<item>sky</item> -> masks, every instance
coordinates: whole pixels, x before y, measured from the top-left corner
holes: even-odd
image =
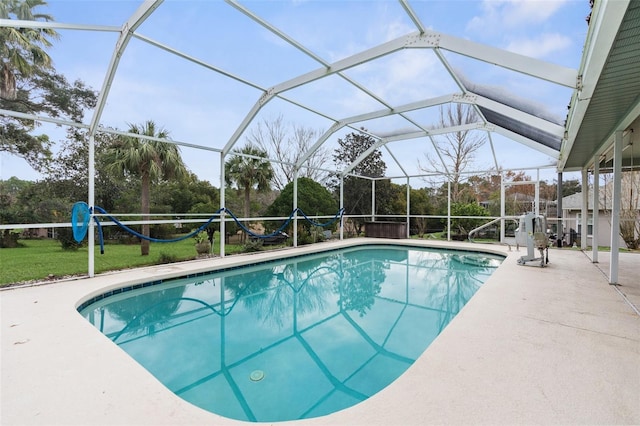
[[[130,125],[152,120],[169,131],[173,140],[220,149],[227,144],[265,89],[319,68],[320,64],[223,1],[165,0],[139,28],[136,33],[196,58],[238,78],[231,78],[190,62],[135,37],[122,55],[100,122],[103,126],[126,130]],[[584,21],[589,12],[588,0],[534,0],[445,1],[415,0],[409,2],[424,26],[430,30],[508,50],[574,69],[578,69],[588,25]],[[399,2],[388,0],[259,0],[239,3],[326,62],[331,63],[418,30]],[[396,106],[460,91],[432,49],[406,49],[344,71],[345,76],[368,88],[389,105]],[[334,121],[385,107],[381,103],[346,82],[341,76],[333,75],[283,93],[286,98],[319,112],[320,116],[279,98],[265,104],[248,129],[262,121],[271,121],[281,115],[287,124],[308,127],[324,133]],[[442,55],[465,79],[484,86],[500,87],[512,96],[536,103],[545,113],[564,120],[572,90],[446,51]],[[96,90],[101,89],[117,38],[116,32],[59,30],[60,37],[49,52],[55,67],[70,80],[80,79]],[[51,0],[40,12],[51,14],[57,22],[120,27],[139,6],[140,1],[116,0]],[[382,149],[388,176],[420,173],[419,164],[426,164],[426,155],[433,155],[430,141],[425,138],[394,142]],[[491,138],[499,167],[508,168],[554,164],[554,159],[494,133]],[[220,186],[220,157],[216,152],[180,147],[186,166],[202,180]],[[0,180],[13,176],[31,180],[42,178],[21,159],[0,152]],[[399,117],[388,117],[357,124],[378,135],[390,134],[413,126]],[[490,145],[486,142],[469,168],[483,171],[495,166]],[[414,121],[428,127],[437,125],[438,107],[406,114]],[[64,140],[64,129],[44,123],[35,131],[49,134],[54,141]],[[342,129],[327,140],[326,147],[332,151],[351,129]],[[542,179],[554,179],[554,168],[542,172]],[[84,122],[89,122],[94,111],[87,111]],[[244,134],[237,141],[240,148],[246,141]]]

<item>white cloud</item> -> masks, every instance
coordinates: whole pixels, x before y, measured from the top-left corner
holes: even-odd
[[[394,20],[390,20],[383,25],[387,25],[384,29],[385,35],[384,40],[385,42],[390,41],[417,30],[413,27],[408,25],[403,21],[399,17]],[[379,26],[378,29],[374,28],[370,31],[379,31]]]
[[[481,7],[481,14],[473,17],[467,25],[467,30],[474,32],[499,32],[505,29],[524,28],[534,26],[546,21],[556,13],[560,8],[566,4],[568,0],[483,0]]]
[[[547,20],[559,10],[567,0],[558,0],[554,1],[546,0],[510,0],[504,10],[504,20],[514,26],[527,25],[534,25]]]
[[[431,51],[423,50],[404,50],[362,65],[350,70],[347,74],[370,89],[373,93],[394,105],[399,105],[439,95],[444,91],[455,91],[456,87],[453,81],[445,72]],[[363,95],[354,100],[345,97],[345,101],[351,103],[355,101],[363,102],[369,96]]]
[[[572,42],[570,38],[564,35],[556,33],[546,33],[538,35],[534,38],[524,39],[516,39],[511,41],[506,47],[507,50],[524,55],[537,58],[543,58],[552,53],[564,50],[572,45]]]

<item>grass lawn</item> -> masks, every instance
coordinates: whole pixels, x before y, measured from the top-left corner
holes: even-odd
[[[32,281],[38,281],[75,275],[87,275],[88,267],[88,248],[84,247],[74,251],[63,250],[58,240],[42,239],[20,240],[21,248],[0,248],[0,287]],[[151,243],[149,256],[140,256],[140,245],[105,244],[105,254],[101,255],[97,245],[95,252],[95,272],[99,273],[136,267],[195,259],[196,255],[193,238],[189,238],[182,241],[170,243]],[[226,244],[225,253],[230,255],[244,251],[244,246],[236,244]],[[212,253],[219,253],[219,239],[217,234]],[[600,247],[600,251],[609,251],[609,247]],[[443,236],[437,233],[435,238],[439,239]],[[620,249],[629,253],[631,250]],[[425,238],[434,238],[426,235]]]
[[[88,247],[83,247],[75,251],[63,250],[57,240],[41,239],[19,240],[21,247],[0,249],[0,287],[23,282],[47,280],[51,277],[58,278],[73,275],[86,275],[88,270]],[[140,256],[140,245],[105,244],[105,252],[102,256],[98,245],[95,250],[95,273],[165,263],[195,259],[197,255],[192,237],[185,240],[171,243],[157,243],[151,242],[149,256]],[[224,253],[229,254],[243,252],[243,246],[226,244]],[[219,253],[219,239],[217,234],[212,253]]]

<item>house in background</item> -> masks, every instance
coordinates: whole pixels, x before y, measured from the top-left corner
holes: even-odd
[[[582,192],[567,196],[562,198],[562,213],[565,235],[564,240],[565,244],[571,245],[575,242],[579,247],[583,233],[583,223],[581,215],[582,203]],[[611,212],[612,208],[611,183],[599,188],[598,231],[598,245],[604,247],[611,247]],[[640,223],[640,197],[637,190],[632,192],[632,186],[637,189],[639,185],[631,185],[631,180],[623,181],[621,206],[622,210],[631,208],[635,210],[635,218],[636,224]],[[593,233],[593,197],[590,189],[588,198],[587,236],[587,245],[592,247]],[[618,231],[619,247],[628,247]],[[640,226],[636,226],[636,239],[640,230]]]

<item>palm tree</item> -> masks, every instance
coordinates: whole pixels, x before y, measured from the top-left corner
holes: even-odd
[[[263,192],[270,190],[270,183],[273,177],[273,169],[267,158],[266,152],[250,144],[238,152],[245,155],[237,155],[233,157],[225,163],[225,180],[228,185],[236,185],[238,189],[244,191],[244,218],[250,217],[250,196],[251,190],[255,187],[258,191]]]
[[[45,68],[52,68],[52,60],[44,50],[52,46],[50,39],[58,39],[58,34],[55,30],[48,28],[20,28],[2,27],[0,31],[0,97],[9,100],[15,100],[17,96],[17,80],[21,78],[30,78],[37,70]],[[1,0],[0,5],[0,19],[10,19],[14,17],[19,20],[30,20],[53,21],[52,17],[46,14],[34,13],[35,7],[48,5],[44,0]]]
[[[143,220],[147,221],[150,210],[150,186],[155,181],[181,177],[187,174],[187,170],[182,160],[178,146],[170,143],[134,137],[124,136],[117,139],[106,153],[107,160],[109,170],[119,175],[125,176],[135,176],[141,178],[141,210],[143,215]],[[157,127],[154,121],[150,120],[141,125],[130,125],[129,133],[138,134],[163,139],[168,139],[169,135],[168,131]],[[141,239],[141,256],[149,255],[149,240]],[[142,232],[143,236],[149,236],[149,224],[142,224]]]

